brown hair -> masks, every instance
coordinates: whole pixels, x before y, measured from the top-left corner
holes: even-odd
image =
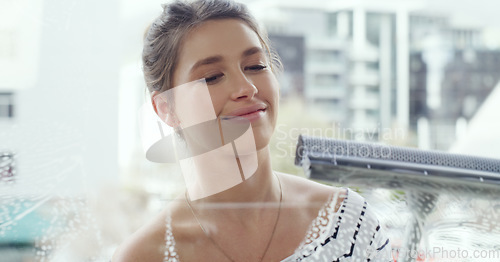
[[[164,91],[172,88],[173,76],[179,53],[180,46],[185,35],[195,27],[209,20],[233,18],[242,20],[256,33],[271,62],[271,67],[273,71],[280,70],[281,64],[277,55],[271,49],[267,35],[259,29],[258,23],[250,13],[245,5],[229,0],[200,0],[187,2],[178,0],[170,4],[163,5],[163,12],[148,28],[145,35],[142,57],[144,76],[149,91]]]

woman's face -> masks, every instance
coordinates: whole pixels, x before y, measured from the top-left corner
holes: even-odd
[[[257,149],[261,149],[268,144],[276,123],[279,94],[279,86],[275,76],[270,67],[270,63],[256,33],[244,22],[236,19],[223,19],[208,21],[197,27],[187,34],[183,41],[173,78],[174,86],[177,86],[200,79],[205,79],[216,116],[222,118],[230,118],[236,116],[245,118],[251,122]],[[176,114],[182,126],[183,114],[190,114],[176,105]]]

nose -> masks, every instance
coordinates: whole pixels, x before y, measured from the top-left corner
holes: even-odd
[[[247,78],[244,74],[239,74],[235,76],[235,77],[232,88],[233,92],[232,91],[231,98],[234,100],[252,99],[258,92],[258,90],[251,80]]]

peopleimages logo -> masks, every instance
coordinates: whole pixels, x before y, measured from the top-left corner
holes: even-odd
[[[438,246],[427,249],[415,249],[411,250],[403,248],[393,248],[391,254],[392,258],[383,258],[390,260],[395,259],[396,261],[400,260],[433,261],[498,261],[500,258],[500,249],[470,249],[454,248],[436,247]],[[372,247],[367,247],[367,256],[369,256],[377,251]]]

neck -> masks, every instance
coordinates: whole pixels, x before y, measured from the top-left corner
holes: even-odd
[[[256,151],[257,147],[252,127],[245,130],[238,130],[237,126],[230,126],[229,131],[220,132],[224,127],[215,128],[212,133],[209,129],[202,138],[196,134],[185,134],[185,141],[194,156],[180,161],[181,168],[188,190],[189,196],[191,201],[226,202],[263,202],[269,198],[265,193],[270,191],[272,187],[277,185],[273,181],[271,165],[269,158],[270,154],[267,144]],[[198,148],[216,148],[207,152],[196,153]],[[232,142],[224,143],[225,138]],[[235,138],[235,132],[239,136]],[[212,137],[216,135],[220,137]]]
[[[197,211],[196,211],[204,220],[209,217],[216,218],[216,221],[233,221],[245,226],[254,231],[253,226],[260,221],[271,214],[275,214],[267,212],[269,208],[276,209],[280,209],[282,198],[282,191],[280,182],[278,177],[273,174],[269,158],[269,151],[267,147],[257,152],[258,164],[257,170],[251,177],[233,187],[218,193],[194,201],[188,200]],[[187,199],[191,199],[190,195],[186,195]]]
[[[200,166],[199,160],[196,164],[199,176],[194,186],[189,189],[190,199],[196,202],[208,204],[213,203],[252,203],[273,202],[279,199],[279,186],[273,174],[269,157],[269,149],[266,147],[256,152],[257,157],[253,156],[240,156],[238,160],[229,158],[223,161],[218,157],[217,162],[203,161],[211,166],[207,169],[205,164]],[[213,187],[213,181],[217,182],[217,186],[221,184],[221,180],[231,181],[225,189],[217,192]],[[205,197],[193,198],[192,195],[198,193],[194,191],[204,192]],[[219,175],[206,175],[210,173],[213,174],[217,173]],[[207,192],[216,192],[211,195]],[[238,161],[240,166],[242,168],[238,168]]]

